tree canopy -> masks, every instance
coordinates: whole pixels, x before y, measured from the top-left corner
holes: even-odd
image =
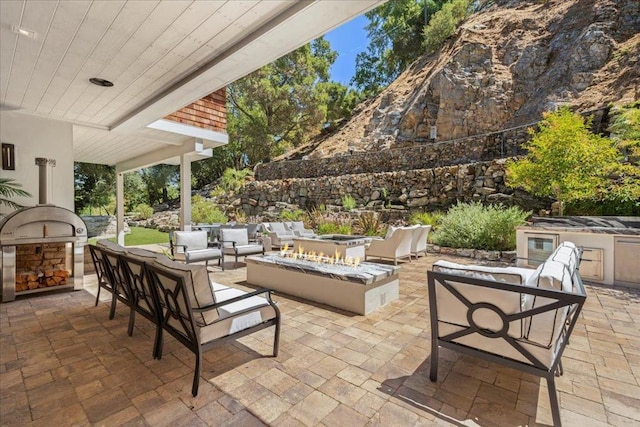
[[[447,0],[390,0],[365,14],[369,21],[366,29],[368,33],[369,43],[366,51],[359,53],[356,58],[356,68],[352,83],[367,97],[374,96],[390,83],[416,59],[423,54],[423,29],[437,11],[441,9]]]
[[[606,199],[612,184],[612,177],[621,170],[621,154],[616,148],[612,140],[590,132],[582,116],[565,108],[557,112],[546,113],[531,141],[524,145],[528,152],[525,157],[507,164],[507,186],[520,187],[536,196],[553,197],[561,203]]]
[[[327,107],[328,95],[322,83],[328,82],[330,67],[338,55],[324,38],[319,38],[278,59],[232,84],[228,89],[228,131],[230,139],[236,143],[239,151],[245,154],[247,163],[254,164],[264,159],[282,154],[287,148],[301,145],[320,130],[327,117]]]

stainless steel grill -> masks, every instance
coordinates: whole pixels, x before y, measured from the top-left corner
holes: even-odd
[[[84,272],[84,247],[87,241],[87,230],[84,221],[72,211],[63,208],[48,204],[50,191],[49,168],[55,165],[55,160],[38,158],[35,163],[40,167],[40,200],[41,204],[34,207],[24,208],[5,216],[0,222],[0,248],[2,252],[1,260],[2,302],[14,301],[16,295],[32,293],[64,288],[82,289]],[[71,273],[67,285],[34,289],[16,292],[16,246],[21,245],[41,245],[50,243],[65,243],[65,261],[70,264]]]

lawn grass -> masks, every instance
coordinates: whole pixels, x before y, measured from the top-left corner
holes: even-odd
[[[125,235],[125,246],[130,246],[161,243],[168,243],[168,233],[159,231],[159,230],[140,227],[130,227],[132,233]],[[93,238],[89,239],[89,244],[94,244],[100,238]],[[108,239],[114,242],[116,241],[116,236]]]

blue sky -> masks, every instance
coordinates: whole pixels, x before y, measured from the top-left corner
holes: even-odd
[[[338,52],[338,57],[331,69],[331,80],[339,82],[348,85],[355,72],[355,60],[358,53],[365,50],[368,45],[367,31],[363,28],[369,23],[364,14],[354,19],[326,34],[325,37],[330,43],[332,49]]]

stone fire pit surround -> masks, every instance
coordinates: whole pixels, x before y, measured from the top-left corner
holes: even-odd
[[[367,262],[363,262],[356,266],[322,263],[312,261],[283,257],[279,253],[247,257],[247,282],[253,285],[267,287],[280,292],[363,315],[367,314],[399,297],[399,267]]]

